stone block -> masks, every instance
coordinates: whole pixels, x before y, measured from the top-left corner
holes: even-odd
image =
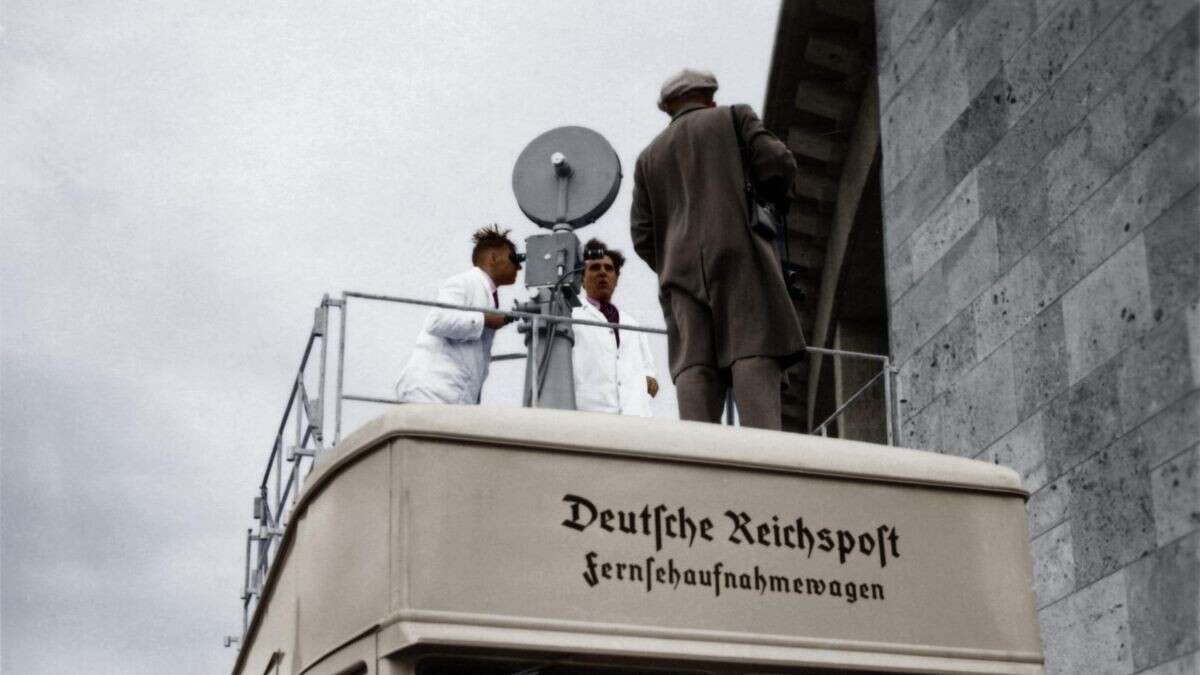
[[[1008,130],[1010,114],[1009,110],[1010,86],[1007,82],[1004,71],[1000,69],[972,99],[966,109],[947,130],[941,144],[933,149],[944,152],[948,176],[955,181],[980,162]]]
[[[1139,435],[1133,434],[1122,439],[1074,469],[1070,478],[1072,496],[1069,509],[1073,539],[1076,583],[1081,586],[1089,584],[1121,568],[1156,548],[1156,540],[1149,470],[1145,462],[1145,453]]]
[[[939,393],[935,388],[936,371],[930,372],[931,364],[926,362],[930,357],[918,352],[898,367],[897,378],[897,396],[901,419],[907,419],[920,412]],[[926,345],[922,351],[930,346]],[[937,367],[935,362],[932,366]]]
[[[949,248],[941,261],[941,272],[945,279],[949,315],[953,316],[968,305],[995,281],[998,275],[997,236],[995,220],[989,217],[980,221]]]
[[[912,265],[912,252],[907,242],[899,244],[885,260],[885,279],[889,306],[894,305],[899,298],[911,287],[913,282]]]
[[[1002,136],[1007,128],[1006,99],[1003,94],[1005,86],[1002,75],[998,75],[996,81],[986,90],[978,94],[938,140],[927,147],[914,162],[914,167],[892,192],[904,196],[908,202],[916,191],[926,198],[919,203],[923,207],[910,214],[918,219],[915,227],[922,227],[940,219],[941,214],[928,212],[932,206],[939,203],[948,186],[957,185],[963,190],[962,180]],[[978,197],[971,197],[976,215],[960,227],[969,227],[978,217]],[[940,192],[932,190],[934,178],[942,183]]]
[[[1095,146],[1090,154],[1106,163],[1122,163],[1139,152],[1195,104],[1200,93],[1196,53],[1200,43],[1197,9],[1193,8],[1147,55],[1121,84],[1110,98],[1101,103],[1088,117],[1089,124],[1098,132],[1094,139]]]
[[[1153,315],[1157,322],[1180,310],[1200,295],[1200,232],[1200,190],[1193,189],[1187,196],[1181,199],[1145,231],[1145,241],[1151,300],[1154,306]],[[1194,142],[1189,149],[1194,150],[1200,143]],[[1196,159],[1197,153],[1191,152],[1192,159]]]
[[[1027,418],[993,444],[981,459],[1012,468],[1020,474],[1023,486],[1032,493],[1042,489],[1046,485],[1048,477],[1045,459],[1044,432],[1044,416],[1039,412]]]
[[[945,415],[942,420],[942,449],[948,453],[969,457],[974,456],[1016,425],[1016,407],[1012,373],[1012,357],[1010,349],[1006,346],[999,349],[959,380],[949,393]]]
[[[1066,344],[1068,379],[1071,384],[1077,382],[1093,369],[1108,360],[1154,324],[1144,241],[1140,236],[1128,244],[1092,272],[1061,298]]]
[[[1094,117],[1099,115],[1093,110],[1093,115],[1066,137],[1060,145],[1048,153],[1043,163],[1051,179],[1047,184],[1046,222],[1050,230],[1061,223],[1114,175],[1134,155],[1114,152],[1108,147],[1113,135],[1112,129]]]
[[[1051,16],[1063,0],[1036,0],[1034,4],[1034,9],[1036,18],[1035,25],[1039,27]]]
[[[1030,537],[1037,537],[1067,519],[1071,498],[1071,487],[1068,475],[1048,483],[1043,487],[1031,495],[1027,507],[1029,521]]]
[[[1122,13],[1089,48],[1087,52],[1072,69],[1072,77],[1063,79],[1061,101],[1079,101],[1089,105],[1102,100],[1112,87],[1126,76],[1142,59],[1148,50],[1162,43],[1165,35],[1180,22],[1192,7],[1186,0],[1147,0],[1142,2],[1128,3]]]
[[[996,211],[1000,228],[1000,264],[1005,270],[1032,249],[1113,175],[1129,156],[1117,156],[1103,148],[1108,136],[1113,132],[1089,118],[1046,154],[1041,163],[1023,177]]]
[[[1134,672],[1130,645],[1130,630],[1124,573],[1116,573],[1039,611],[1038,615],[1046,648],[1046,672],[1058,675],[1095,675],[1113,673],[1126,674]]]
[[[906,360],[918,348],[944,327],[951,317],[947,300],[948,290],[939,263],[894,304],[889,325],[892,339],[891,344],[894,359],[899,362]]]
[[[1049,89],[1068,69],[1126,4],[1129,0],[1065,0],[1005,65],[1014,86],[1014,95],[1018,103],[1032,102]]]
[[[881,113],[880,124],[883,157],[891,157],[891,161],[885,161],[881,177],[883,192],[890,192],[917,164],[922,155],[935,144],[949,126],[971,102],[965,77],[961,71],[962,65],[955,57],[957,46],[952,32],[949,39],[943,40],[924,62],[921,68],[897,94]]]
[[[1028,87],[1016,86],[1011,93],[1010,115],[1020,117],[1005,136],[980,165],[981,196],[985,213],[997,205],[1021,176],[1083,120],[1091,108],[1104,100],[1154,46],[1159,44],[1166,33],[1179,22],[1194,4],[1186,0],[1149,0],[1141,3],[1128,3],[1124,11],[1068,70],[1051,90],[1037,96]],[[1006,77],[1020,86],[1027,76],[1018,65],[1011,63],[1006,66]],[[1107,12],[1109,8],[1097,7],[1098,12]]]
[[[1180,199],[1195,189],[1200,173],[1195,148],[1200,142],[1200,120],[1194,110],[1179,120],[1108,182],[1069,219],[1070,226],[1077,230],[1080,267],[1086,271],[1095,268],[1167,211],[1171,209],[1173,222],[1161,229],[1185,234],[1191,228],[1190,236],[1195,237],[1196,219],[1195,197],[1189,202],[1180,203]],[[1178,222],[1190,218],[1190,223]]]
[[[1151,480],[1157,541],[1160,547],[1200,528],[1200,446],[1193,447],[1151,471]]]
[[[1200,391],[1192,391],[1165,408],[1138,428],[1146,448],[1148,466],[1157,467],[1200,439]]]
[[[1053,399],[1044,409],[1045,429],[1046,459],[1050,477],[1061,475],[1109,445],[1120,434],[1121,422],[1117,386],[1119,375],[1117,367],[1109,366],[1100,369]]]
[[[1031,114],[1017,121],[978,164],[977,168],[979,175],[981,208],[982,212],[992,212],[1007,202],[1009,193],[1026,173],[1037,166],[1042,157],[1061,140],[1072,127],[1068,126],[1055,133],[1058,128],[1065,125],[1055,124],[1053,119],[1035,117]],[[1053,92],[1039,103],[1039,107],[1049,107],[1048,97],[1053,96]],[[1079,113],[1080,119],[1085,111],[1081,109]],[[1010,104],[1009,115],[1013,114]]]
[[[1149,670],[1142,671],[1139,675],[1195,675],[1200,672],[1200,651],[1159,665]]]
[[[907,409],[915,412],[927,405],[938,395],[946,391],[977,362],[974,351],[975,332],[970,313],[962,312],[957,315],[936,335],[900,366],[901,393],[902,405]]]
[[[890,16],[887,37],[889,60],[880,68],[879,85],[880,100],[886,105],[914,74],[919,70],[964,12],[970,9],[972,2],[966,0],[953,2],[926,0],[899,3],[900,7]]]
[[[1027,41],[1037,26],[1037,8],[1034,0],[1011,0],[1003,3],[990,2],[983,5],[962,20],[956,29],[962,34],[959,57],[964,61],[966,76],[972,93],[980,91],[999,70],[1004,62],[1012,58]]]
[[[894,54],[900,51],[905,41],[936,0],[879,0],[876,9],[878,40],[881,48],[886,45],[888,52]]]
[[[1099,101],[1138,64],[1148,51],[1160,43],[1165,35],[1180,22],[1194,6],[1193,0],[1141,0],[1126,3],[1121,12],[1104,30],[1062,77],[1053,90],[1059,93],[1062,101],[1075,100],[1088,106]]]
[[[901,243],[907,240],[917,228],[927,220],[929,215],[944,199],[954,185],[946,176],[944,153],[932,153],[928,161],[908,175],[900,184],[886,194],[883,199],[885,230],[885,251],[892,252]],[[889,160],[885,155],[882,162],[886,165]]]
[[[1078,268],[1077,239],[1078,233],[1072,228],[1059,228],[1046,237],[1041,243],[1002,276],[996,284],[972,303],[971,310],[975,316],[978,334],[977,353],[986,354],[1008,339],[1056,300],[1083,275]]]
[[[979,208],[978,185],[975,172],[970,172],[914,232],[907,243],[911,251],[913,280],[918,279],[949,251],[979,220]]]
[[[1041,241],[1046,234],[1054,229],[1049,219],[1050,195],[1055,178],[1043,163],[1029,171],[1006,196],[1005,201],[994,210],[998,231],[998,246],[1001,267],[1006,270]]]
[[[1033,561],[1034,588],[1039,608],[1045,607],[1073,591],[1075,586],[1073,552],[1071,534],[1071,523],[1067,520],[1031,541],[1031,550]]]
[[[915,415],[905,420],[901,430],[901,445],[905,447],[940,452],[941,423],[945,406],[944,394],[939,400],[928,406]]]
[[[1188,328],[1188,351],[1191,368],[1192,383],[1200,382],[1200,299],[1196,299],[1184,311],[1184,315]]]
[[[1111,255],[1117,244],[1095,223],[1109,221],[1114,217],[1129,218],[1133,232],[1124,241],[1136,235],[1136,230],[1161,210],[1162,194],[1174,194],[1183,188],[1171,188],[1175,177],[1163,176],[1163,180],[1146,179],[1155,186],[1151,191],[1141,191],[1136,180],[1128,179],[1130,173],[1149,170],[1169,174],[1158,161],[1166,157],[1144,153],[1070,218],[1070,222],[1055,230],[1007,272],[991,290],[990,298],[979,298],[972,307],[979,328],[980,342],[977,353],[988,353],[1079,280],[1082,274]],[[1162,145],[1188,142],[1186,136],[1175,137],[1173,130],[1160,139]]]
[[[1122,430],[1131,429],[1192,391],[1200,384],[1188,363],[1191,339],[1186,314],[1165,319],[1151,332],[1130,345],[1117,361],[1117,387]]]
[[[1013,356],[1018,418],[1025,419],[1068,386],[1067,355],[1062,308],[1061,303],[1055,302],[1040,313],[1014,335],[1011,341]]]
[[[1129,619],[1134,667],[1140,669],[1169,661],[1200,649],[1200,555],[1198,551],[1199,535],[1192,535],[1163,548],[1133,564],[1125,571],[1129,609]]]

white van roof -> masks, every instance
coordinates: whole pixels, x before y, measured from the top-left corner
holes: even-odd
[[[313,474],[320,474],[323,464],[379,442],[384,437],[421,437],[547,448],[563,451],[629,456],[667,461],[685,461],[813,475],[1016,494],[1028,497],[1017,473],[1008,467],[933,452],[822,437],[695,422],[683,422],[561,410],[473,406],[403,405],[369,422],[344,439],[333,456],[320,461]]]

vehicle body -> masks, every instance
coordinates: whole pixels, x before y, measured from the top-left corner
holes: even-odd
[[[974,460],[834,439],[714,425],[555,410],[405,405],[367,423],[317,460],[297,499],[235,665],[237,675],[378,673],[661,672],[784,672],[1043,673],[1023,491],[1014,471]]]

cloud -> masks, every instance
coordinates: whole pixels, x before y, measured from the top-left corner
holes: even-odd
[[[442,277],[465,267],[468,233],[483,222],[500,221],[524,237],[537,231],[519,212],[510,192],[511,163],[524,144],[548,128],[565,124],[589,125],[609,137],[626,167],[666,120],[652,107],[660,79],[685,64],[714,68],[727,100],[761,101],[776,8],[617,3],[417,4],[394,2],[182,5],[49,1],[7,5],[0,47],[0,229],[0,269],[0,462],[0,669],[34,675],[86,668],[95,673],[213,673],[228,669],[233,655],[219,645],[224,634],[239,630],[243,543],[252,496],[319,296],[348,289],[429,297]],[[405,357],[422,312],[354,304],[347,389],[385,395]],[[624,308],[652,324],[660,321],[652,272],[637,263],[626,268],[618,298]],[[612,211],[586,232],[628,249],[628,179]],[[497,366],[489,400],[514,406],[522,370],[512,363]],[[378,412],[375,407],[347,404],[348,426]],[[659,396],[660,412],[673,410],[669,388]],[[502,350],[520,348],[516,334],[503,337]],[[506,287],[505,304],[524,292]]]

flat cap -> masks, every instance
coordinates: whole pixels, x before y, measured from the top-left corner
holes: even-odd
[[[685,68],[665,81],[661,88],[658,104],[659,109],[666,112],[666,102],[694,91],[704,91],[715,92],[718,88],[717,80],[711,72]]]

